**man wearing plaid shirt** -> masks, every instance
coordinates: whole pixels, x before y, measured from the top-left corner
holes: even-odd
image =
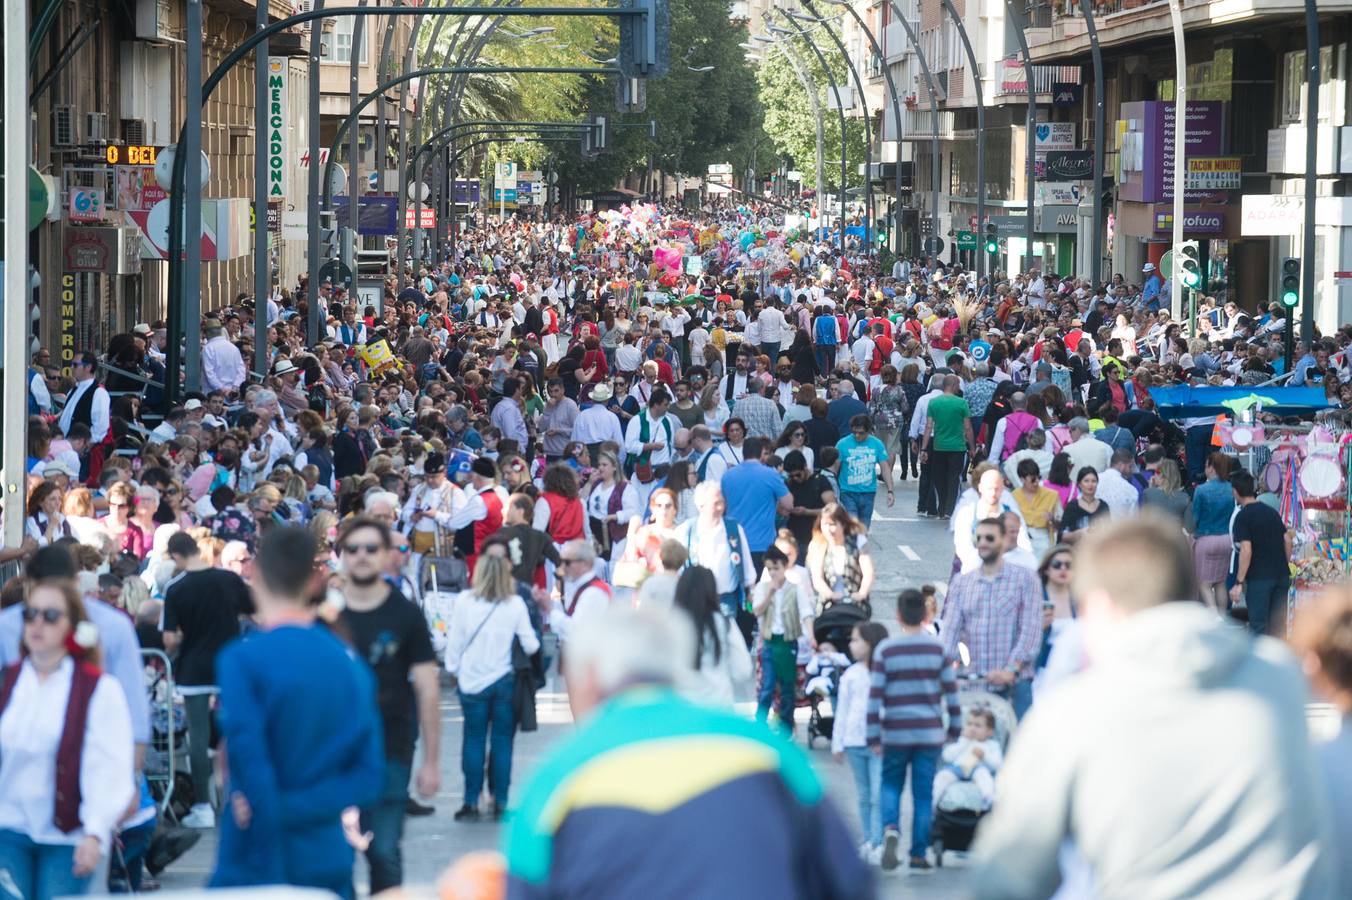
[[[1006,527],[1001,518],[990,518],[978,523],[973,539],[981,560],[980,568],[953,577],[945,602],[941,622],[945,659],[958,660],[957,645],[961,640],[970,651],[971,671],[982,676],[994,691],[1009,698],[1020,719],[1031,704],[1033,667],[1042,639],[1041,604],[1042,592],[1037,573],[1024,567],[1004,564],[1003,556]]]
[[[784,426],[782,413],[774,398],[777,392],[774,385],[764,385],[757,381],[751,388],[749,394],[736,402],[736,415],[745,422],[747,437],[762,437],[773,441],[778,438]]]

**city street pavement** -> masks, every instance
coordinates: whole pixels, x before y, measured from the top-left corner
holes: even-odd
[[[889,511],[880,492],[870,542],[878,570],[873,596],[874,617],[895,629],[895,600],[899,590],[929,582],[945,584],[952,555],[952,541],[942,523],[915,516],[915,481],[899,482],[896,506]],[[499,828],[492,824],[463,824],[452,821],[451,814],[462,802],[463,780],[458,766],[462,718],[454,692],[447,690],[443,698],[442,789],[435,800],[435,816],[408,819],[403,846],[406,884],[429,886],[449,863],[467,851],[498,847]],[[515,747],[513,782],[519,789],[552,746],[572,729],[572,719],[560,684],[553,682],[538,696],[539,732],[518,734]],[[945,869],[914,877],[901,873],[880,877],[880,898],[924,897],[945,900],[964,896],[962,862],[950,852]],[[858,831],[854,782],[845,764],[836,764],[820,739],[811,755],[832,799],[848,823]],[[215,835],[212,831],[187,855],[161,876],[164,889],[189,889],[204,884],[215,859]],[[906,802],[902,815],[903,851],[908,842],[910,809]],[[800,709],[796,738],[804,744],[807,709]],[[365,891],[365,867],[359,863],[357,877],[359,891]]]

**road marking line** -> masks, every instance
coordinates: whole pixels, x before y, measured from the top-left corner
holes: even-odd
[[[898,545],[899,550],[912,562],[916,562],[920,561],[920,556],[907,545]]]
[[[875,521],[892,522],[917,522],[921,520],[919,518],[897,517],[890,517],[876,514],[872,517]]]

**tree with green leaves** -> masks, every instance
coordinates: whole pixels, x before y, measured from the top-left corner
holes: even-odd
[[[764,111],[764,128],[777,148],[803,173],[803,186],[815,188],[816,126],[811,102],[785,53],[793,52],[821,94],[819,102],[823,112],[824,154],[828,162],[823,168],[827,191],[839,190],[840,121],[834,110],[828,111],[828,101],[832,99],[830,83],[818,60],[801,38],[781,36],[779,44],[768,49],[765,58],[756,71],[761,106]],[[859,183],[858,168],[866,159],[862,118],[846,116],[847,169],[852,183]],[[845,60],[828,40],[816,41],[831,67],[836,84],[848,85],[850,78]]]

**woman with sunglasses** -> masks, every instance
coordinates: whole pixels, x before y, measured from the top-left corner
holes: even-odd
[[[661,571],[660,546],[663,541],[673,537],[675,533],[678,498],[670,487],[659,487],[650,495],[648,509],[648,522],[635,526],[637,519],[631,519],[631,526],[622,558],[625,563],[641,563],[650,574]]]
[[[0,685],[0,865],[9,895],[34,900],[87,893],[101,857],[110,853],[114,831],[136,793],[133,777],[133,743],[130,710],[120,684],[99,671],[98,635],[74,586],[66,581],[40,581],[29,588],[23,607],[22,661],[5,670]]]
[[[801,421],[787,423],[777,442],[774,454],[782,459],[789,453],[796,450],[803,454],[807,469],[811,472],[814,468],[815,454],[811,447],[807,445],[807,429]]]

